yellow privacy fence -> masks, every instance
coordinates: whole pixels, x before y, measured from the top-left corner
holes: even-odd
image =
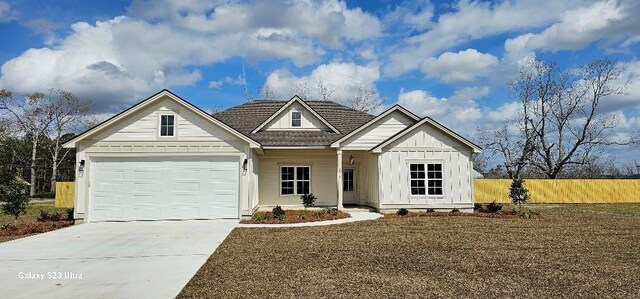
[[[530,195],[530,203],[609,203],[640,202],[640,180],[629,179],[529,179],[524,181]],[[489,203],[495,201],[501,203],[510,203],[511,201],[508,196],[511,180],[507,179],[474,179],[474,197],[476,203]]]
[[[74,208],[75,186],[75,182],[56,182],[55,206],[57,208]]]

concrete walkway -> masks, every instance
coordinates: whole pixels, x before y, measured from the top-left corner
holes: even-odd
[[[192,221],[163,221],[95,223],[83,224],[0,244],[0,297],[5,298],[174,298],[237,224],[239,220],[196,220]]]
[[[353,222],[369,220],[374,220],[384,216],[380,213],[372,212],[349,212],[351,215],[351,217],[342,219],[322,221],[301,223],[283,224],[238,224],[237,227],[242,228],[254,228],[258,227],[263,228],[271,228],[294,227],[298,227],[321,226],[339,224]]]

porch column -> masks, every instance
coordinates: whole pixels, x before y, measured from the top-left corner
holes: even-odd
[[[342,169],[342,151],[338,149],[337,154],[337,181],[338,201],[337,208],[342,210],[343,206],[343,190]]]

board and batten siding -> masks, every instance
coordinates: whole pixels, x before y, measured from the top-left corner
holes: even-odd
[[[311,166],[311,175],[310,190],[317,198],[316,205],[321,206],[335,206],[337,203],[337,186],[336,182],[337,164],[337,154],[335,150],[264,150],[264,154],[259,157],[258,168],[259,200],[259,206],[273,206],[277,205],[286,206],[301,206],[302,202],[299,195],[280,195],[280,166]]]
[[[368,150],[386,140],[402,130],[415,123],[416,121],[403,113],[398,111],[395,111],[380,119],[366,128],[340,143],[340,148],[344,150],[355,149]]]
[[[295,102],[289,106],[272,120],[263,128],[266,131],[286,130],[325,131],[331,130],[326,125],[326,124],[319,119],[299,103]],[[291,127],[291,112],[294,111],[301,112],[301,127]]]
[[[401,207],[412,208],[436,208],[449,209],[453,208],[468,209],[473,207],[471,149],[438,129],[428,124],[424,124],[384,148],[381,154],[379,167],[380,167],[381,194],[380,209]],[[410,179],[409,166],[411,162],[420,163],[443,163],[443,196],[416,196],[410,194]]]

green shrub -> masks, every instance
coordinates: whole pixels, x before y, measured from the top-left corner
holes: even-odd
[[[315,216],[319,218],[323,217],[327,212],[327,209],[323,209],[321,210],[315,211]]]
[[[517,179],[513,179],[512,183],[509,190],[509,196],[514,204],[518,205],[520,211],[523,203],[524,204],[529,200],[529,196],[528,189],[526,188],[524,180],[519,178]]]
[[[279,205],[275,207],[274,207],[272,211],[274,217],[279,220],[283,220],[284,218],[285,212]]]
[[[66,212],[66,219],[69,220],[74,220],[74,208],[69,208],[65,210]]]
[[[314,206],[315,202],[317,198],[316,197],[313,193],[308,193],[310,194],[305,194],[300,196],[300,197],[305,208],[307,208],[313,206]]]
[[[263,213],[259,212],[261,213],[256,213],[253,217],[254,220],[257,221],[264,221],[268,219],[267,215],[264,213]]]
[[[16,223],[19,216],[26,213],[28,206],[28,201],[29,201],[27,184],[23,181],[15,177],[9,184],[1,186],[0,189],[2,197],[3,204],[2,205],[2,212],[7,215],[10,215],[14,217],[14,220]]]
[[[491,203],[483,206],[482,205],[478,211],[484,213],[498,213],[502,211],[503,206],[494,201]]]
[[[337,215],[339,211],[338,209],[334,207],[335,208],[329,208],[329,207],[324,209],[325,213],[333,215]]]
[[[432,213],[436,211],[432,208],[430,208],[426,209],[427,214],[428,213]]]
[[[459,213],[460,212],[458,208],[455,208],[451,210],[451,213]]]
[[[55,198],[55,192],[39,192],[41,193],[36,193],[31,197],[34,198],[45,198],[49,199],[51,198]]]
[[[298,213],[298,219],[305,220],[306,218],[306,213],[305,215],[304,211],[302,211]]]
[[[37,220],[41,222],[50,221],[58,221],[62,218],[59,212],[53,212],[49,213],[45,211],[41,210],[40,213],[40,214]]]
[[[402,216],[404,216],[408,214],[410,212],[407,209],[403,208],[402,208],[397,211],[397,215]]]

